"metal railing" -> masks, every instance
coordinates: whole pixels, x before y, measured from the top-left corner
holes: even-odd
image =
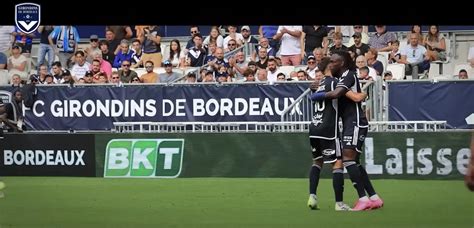
[[[114,122],[112,132],[117,133],[263,133],[280,132],[284,133],[301,132],[308,132],[310,121],[302,121],[300,122]],[[446,130],[446,121],[375,121],[369,123],[369,132],[437,132]]]
[[[368,116],[369,121],[384,121],[387,115],[382,115],[388,110],[384,106],[384,95],[382,85],[383,84],[381,79],[380,79],[376,81],[370,81],[362,80],[360,81],[363,87],[367,87],[367,91],[368,97],[365,103],[364,108]],[[314,107],[310,98],[311,93],[310,89],[307,89],[289,106],[283,111],[281,117],[281,121],[283,122],[287,121],[292,122],[311,121]]]

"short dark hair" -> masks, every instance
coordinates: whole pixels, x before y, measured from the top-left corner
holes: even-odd
[[[466,73],[467,75],[467,71],[464,69],[462,69],[458,72],[461,73]]]
[[[369,68],[366,66],[362,67],[358,70],[360,71],[363,71],[368,73],[369,72]]]

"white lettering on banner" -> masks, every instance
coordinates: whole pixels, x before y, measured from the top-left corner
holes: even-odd
[[[245,115],[246,112],[247,114],[248,108],[248,104],[246,100],[242,98],[237,98],[235,99],[234,112],[236,116],[240,116]],[[276,99],[278,99],[277,97]]]
[[[159,153],[165,155],[164,164],[163,170],[164,169],[171,169],[172,167],[172,162],[173,154],[179,154],[180,150],[179,148],[160,148]]]
[[[452,163],[449,159],[444,156],[446,155],[451,156],[451,149],[449,148],[443,148],[439,150],[438,149],[437,158],[438,162],[444,166],[445,167],[439,167],[436,169],[436,173],[439,175],[448,175],[452,170]]]
[[[374,147],[373,142],[373,138],[366,138],[365,141],[364,146],[365,144],[365,156],[366,170],[368,173],[375,174],[381,174],[383,173],[383,169],[382,165],[375,165],[374,155],[374,151],[373,149]]]
[[[44,106],[45,103],[41,100],[36,100],[38,101],[34,102],[33,107],[33,114],[37,117],[42,117],[46,114],[42,111],[43,112],[38,112],[37,110],[37,106],[39,105]]]
[[[186,113],[182,111],[186,110],[185,109],[185,105],[186,101],[185,99],[176,99],[176,116],[186,116]]]
[[[174,111],[174,105],[172,101],[167,99],[163,99],[162,102],[163,111],[162,109],[163,116],[171,116]],[[166,108],[169,107],[169,109]],[[168,110],[170,111],[167,111]]]
[[[149,161],[148,158],[149,154],[154,151],[154,148],[146,148],[143,150],[140,149],[142,148],[134,148],[133,152],[133,156],[132,169],[138,169],[140,168],[140,164],[143,164],[144,168],[147,169],[153,169],[153,167]]]
[[[192,104],[187,104],[185,99],[178,99],[174,100],[166,99],[161,99],[161,115],[165,117],[170,116],[175,116],[184,117],[187,115],[186,110],[186,105],[192,105],[191,109],[193,117],[206,116],[214,116],[218,115],[223,116],[258,116],[271,115],[269,116],[281,115],[284,109],[288,107],[295,99],[291,97],[279,98],[272,99],[267,97],[263,98],[255,97],[250,98],[225,98],[217,99],[211,98],[207,100],[197,98],[192,100]],[[81,101],[77,100],[53,100],[49,106],[49,110],[52,116],[59,118],[66,117],[156,117],[157,111],[156,100],[149,99],[129,100],[108,99],[104,100],[89,100]],[[42,117],[46,114],[38,109],[48,105],[41,100],[37,100],[33,106],[33,114],[37,117]],[[292,115],[303,115],[302,111],[297,105],[291,112]]]
[[[464,175],[466,174],[469,161],[471,152],[469,148],[464,148],[460,150],[459,150],[456,157],[457,164],[457,168],[460,173]]]
[[[454,154],[452,148],[440,148],[433,154],[433,148],[420,148],[417,152],[412,148],[414,145],[414,138],[407,138],[407,144],[406,153],[404,153],[398,148],[387,148],[385,154],[387,157],[384,162],[385,166],[379,164],[375,164],[374,142],[372,136],[365,139],[365,145],[364,149],[366,170],[368,174],[382,174],[386,173],[390,175],[414,174],[421,175],[427,175],[434,174],[443,176],[452,174],[453,170],[453,162],[456,162],[456,166],[457,170],[460,174],[465,175],[470,157],[470,150],[467,148],[462,148]],[[404,163],[403,156],[406,156],[406,163]],[[404,165],[406,168],[404,171]]]
[[[204,116],[205,112],[204,105],[204,100],[202,99],[193,99],[193,112],[194,116]]]
[[[392,158],[387,159],[386,164],[387,173],[391,175],[398,174],[402,174],[403,172],[402,156],[401,151],[395,148],[388,148],[387,151],[387,155],[390,155],[394,157]]]
[[[71,165],[80,166],[78,165],[85,166],[85,161],[84,163],[83,157],[85,153],[85,150],[24,150],[26,151],[18,150],[14,151],[10,150],[4,150],[3,152],[4,156],[3,165],[7,166],[12,165],[16,165],[37,166],[46,165],[51,166],[62,165],[73,166]]]
[[[123,169],[127,167],[129,163],[128,154],[128,150],[124,148],[111,148],[109,152],[108,163],[107,167],[108,166],[111,169]]]

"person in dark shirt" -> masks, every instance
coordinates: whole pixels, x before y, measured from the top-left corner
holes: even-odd
[[[309,178],[310,182],[310,196],[308,202],[308,206],[312,209],[317,209],[317,199],[316,194],[320,173],[323,163],[331,163],[333,166],[333,185],[335,196],[335,211],[347,211],[351,210],[349,206],[343,203],[343,187],[344,183],[343,172],[343,166],[340,145],[338,121],[338,99],[330,99],[313,102],[314,111],[312,120],[309,127],[309,135],[313,159],[313,164],[310,170]],[[310,87],[313,92],[329,92],[335,90],[338,80],[331,76],[329,67],[330,58],[326,57],[321,60],[318,68],[326,76],[320,81],[315,81]],[[360,93],[355,93],[352,91],[347,91],[346,96],[355,101],[362,101],[366,96],[366,94]]]
[[[339,78],[339,82],[335,90],[328,92],[322,91],[311,95],[312,100],[317,101],[328,99],[334,99],[339,98],[339,102],[338,107],[340,112],[339,115],[342,119],[343,127],[342,137],[343,159],[344,166],[347,170],[359,196],[359,199],[353,209],[355,211],[374,209],[382,207],[383,203],[382,199],[377,195],[364,167],[360,163],[360,153],[362,153],[362,148],[368,129],[368,122],[361,107],[361,102],[355,102],[344,96],[348,91],[361,92],[360,84],[355,71],[355,65],[350,56],[347,52],[336,51],[331,57],[331,72],[333,76]],[[369,194],[370,198],[366,195],[365,190]]]

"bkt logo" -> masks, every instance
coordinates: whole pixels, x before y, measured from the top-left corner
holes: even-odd
[[[113,139],[107,144],[106,151],[106,155],[104,169],[104,177],[146,177],[150,178],[157,177],[161,177],[174,178],[179,176],[182,168],[184,143],[184,139]]]
[[[33,32],[39,27],[41,20],[41,6],[37,4],[33,3],[23,3],[15,5],[15,23],[18,28],[20,31],[28,34]]]

